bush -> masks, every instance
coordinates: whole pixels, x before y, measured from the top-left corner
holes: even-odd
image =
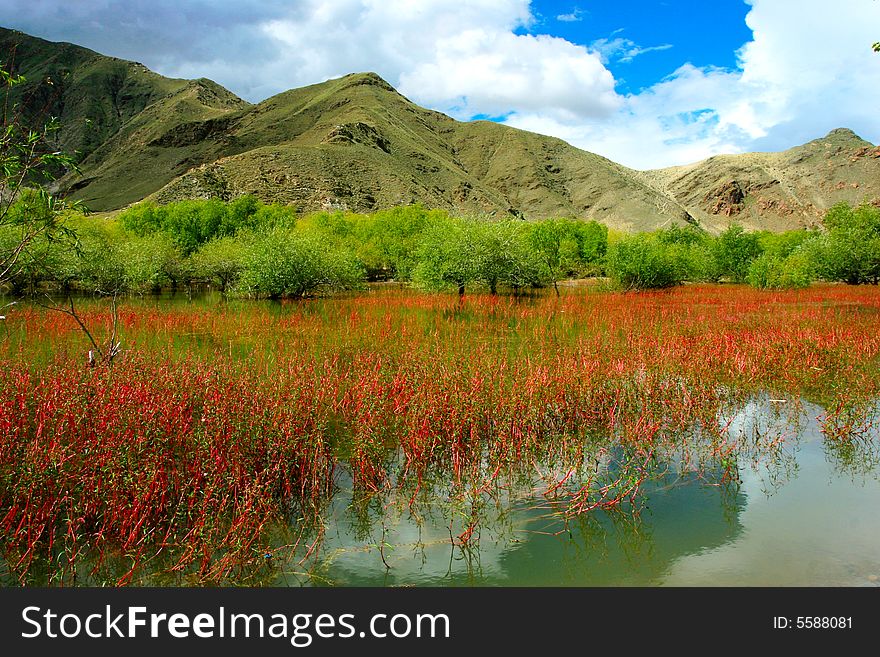
[[[747,278],[749,284],[754,287],[764,289],[787,289],[808,287],[813,280],[813,263],[808,254],[803,251],[798,250],[785,257],[768,253],[763,254],[753,261],[750,267]]]
[[[840,203],[831,208],[823,221],[828,232],[814,247],[813,252],[820,275],[828,280],[841,281],[850,284],[872,283],[877,284],[880,280],[880,209],[866,203],[854,209],[845,203]]]
[[[362,217],[356,228],[355,234],[358,241],[356,252],[375,278],[392,278],[396,280],[412,280],[413,272],[418,260],[418,252],[424,232],[431,226],[450,221],[448,214],[442,210],[427,210],[418,204],[380,211],[370,216]]]
[[[520,221],[502,221],[500,222],[475,222],[473,227],[477,240],[477,264],[476,279],[486,285],[493,295],[497,292],[499,285],[510,288],[516,291],[525,287],[542,285],[549,280],[549,274],[538,256],[530,247],[527,237],[528,226]]]
[[[606,262],[607,274],[616,286],[626,290],[650,289],[671,287],[681,283],[683,271],[679,260],[671,250],[654,236],[645,234],[640,234],[620,239],[609,247]]]
[[[251,196],[243,196],[227,204],[217,199],[205,200],[188,200],[170,203],[163,206],[147,201],[137,204],[119,214],[119,220],[125,229],[141,237],[158,232],[168,234],[187,256],[194,252],[202,245],[217,237],[235,235],[238,231],[293,225],[294,215],[291,209],[276,205],[265,206]]]
[[[91,222],[80,227],[78,231],[79,249],[72,265],[76,268],[73,276],[81,286],[88,291],[100,294],[110,294],[123,290],[126,284],[126,267],[121,255],[120,246],[124,238],[107,227],[96,222]]]
[[[696,282],[716,281],[721,277],[713,250],[716,242],[703,230],[697,227],[688,225],[683,227],[674,226],[657,231],[657,240],[666,247],[669,255],[675,263],[678,279]]]
[[[425,231],[418,249],[412,275],[413,282],[422,289],[431,290],[457,289],[460,295],[464,294],[465,288],[478,280],[480,276],[480,237],[474,223],[450,218],[436,223]]]
[[[437,223],[424,232],[417,254],[417,262],[413,270],[413,280],[421,288],[431,290],[457,289],[462,295],[468,285],[477,284],[485,285],[494,295],[500,286],[518,290],[525,287],[542,285],[550,280],[547,269],[529,242],[529,225],[518,221],[485,221],[474,219],[447,219]]]
[[[158,234],[133,239],[129,237],[122,240],[119,246],[120,255],[125,273],[125,289],[137,292],[156,291],[169,286],[173,289],[191,284],[193,276],[191,260],[183,255],[182,251],[170,236],[163,234]]]
[[[725,277],[735,282],[742,282],[746,280],[751,263],[762,253],[758,235],[751,233],[746,233],[742,226],[733,224],[718,237],[715,242],[713,248],[718,277]]]
[[[230,237],[221,237],[213,240],[202,246],[192,257],[192,267],[194,275],[198,278],[216,285],[224,292],[236,285],[243,269],[246,250],[243,240]]]
[[[334,290],[358,289],[363,286],[365,276],[363,269],[350,252],[337,248],[328,249],[320,240],[289,229],[277,228],[256,238],[248,247],[243,257],[238,289],[245,294],[272,298],[289,297],[304,297],[321,289]]]
[[[80,247],[70,263],[70,278],[77,281],[83,289],[101,294],[112,294],[124,292],[141,292],[157,291],[169,285],[175,287],[189,283],[191,279],[190,262],[171,238],[162,234],[139,236],[126,235],[113,226],[93,223],[82,225],[78,230]]]
[[[557,292],[556,281],[572,276],[593,275],[601,273],[608,244],[608,228],[594,221],[584,222],[565,219],[549,219],[532,224],[528,232],[528,238],[530,247],[546,269],[546,276],[552,281]]]

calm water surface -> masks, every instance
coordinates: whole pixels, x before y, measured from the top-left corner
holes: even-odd
[[[761,399],[749,403],[732,416],[730,430],[742,437],[776,435],[784,437],[778,451],[740,455],[737,467],[741,484],[717,487],[696,474],[668,476],[648,484],[640,514],[593,512],[589,517],[566,521],[542,498],[518,500],[505,509],[486,511],[477,545],[464,550],[450,542],[449,513],[423,513],[417,519],[404,504],[377,505],[366,522],[352,510],[350,492],[343,482],[325,517],[327,530],[322,557],[308,578],[286,568],[276,583],[293,585],[506,586],[877,586],[880,571],[880,485],[875,436],[852,453],[840,454],[828,445],[815,420],[824,411],[818,406],[802,402],[794,412],[784,408],[792,404]]]

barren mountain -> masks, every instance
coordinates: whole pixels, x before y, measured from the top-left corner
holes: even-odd
[[[865,201],[880,204],[880,149],[846,129],[836,129],[824,137],[779,153],[756,153],[718,156],[691,165],[644,172],[645,180],[677,199],[704,227],[722,229],[733,220],[751,229],[783,230],[800,226],[810,226],[818,223],[828,208],[840,200],[857,204]]]

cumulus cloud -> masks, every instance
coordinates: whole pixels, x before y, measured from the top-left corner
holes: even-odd
[[[367,69],[379,73],[415,101],[452,113],[459,118],[543,110],[560,119],[578,120],[611,115],[620,105],[613,77],[596,54],[561,38],[514,33],[534,22],[529,0],[465,0],[454,4],[444,0],[334,0],[304,0],[294,3],[266,0],[249,3],[199,0],[183,3],[166,0],[100,0],[88,3],[64,3],[54,0],[36,0],[17,15],[17,27],[53,38],[66,38],[110,54],[135,59],[163,74],[178,77],[210,77],[250,100],[260,100],[280,91]]]
[[[689,162],[718,153],[781,149],[814,138],[838,126],[850,127],[872,141],[880,141],[880,56],[870,51],[880,20],[880,2],[865,0],[831,3],[826,0],[749,0],[747,23],[754,36],[740,51],[737,69],[700,68],[684,62],[666,78],[635,95],[619,95],[608,67],[671,45],[643,46],[616,34],[585,47],[540,32],[528,0],[421,0],[251,0],[95,0],[86,4],[64,0],[0,0],[5,25],[50,39],[72,41],[111,55],[140,61],[162,74],[179,77],[211,77],[249,100],[258,101],[280,91],[357,71],[376,71],[416,102],[464,119],[480,116],[504,117],[509,125],[556,136],[630,166],[646,168]],[[564,21],[590,17],[576,9],[555,18]]]
[[[285,52],[296,53],[300,69],[321,80],[353,71],[375,70],[413,100],[445,111],[464,119],[477,115],[499,116],[514,110],[529,111],[552,108],[552,115],[574,119],[610,115],[619,105],[613,77],[596,55],[568,41],[544,35],[514,34],[515,28],[529,25],[533,21],[527,1],[480,1],[455,4],[439,0],[431,2],[385,2],[315,3],[305,26],[300,20],[277,20],[266,25],[266,33],[286,46]]]
[[[620,106],[621,99],[614,90],[614,78],[596,55],[565,40],[544,35],[534,36],[475,29],[438,41],[432,57],[401,76],[401,92],[421,102],[434,106],[446,106],[461,118],[477,115],[497,116],[512,112],[543,112],[560,120],[580,121],[609,116]]]
[[[880,3],[864,0],[833,4],[820,0],[751,0],[746,21],[754,36],[740,51],[738,69],[698,68],[687,63],[662,81],[637,94],[625,97],[617,114],[605,121],[564,121],[547,112],[514,112],[505,120],[509,125],[566,139],[573,144],[636,168],[652,168],[687,163],[717,154],[764,150],[781,150],[820,136],[837,127],[848,127],[872,142],[880,142],[880,119],[875,108],[880,107],[880,57],[870,50],[880,21]]]

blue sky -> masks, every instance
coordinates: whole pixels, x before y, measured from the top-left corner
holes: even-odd
[[[617,81],[620,93],[636,93],[660,81],[686,62],[699,66],[737,67],[736,51],[751,39],[751,32],[744,21],[750,7],[741,0],[636,0],[629,2],[599,2],[587,0],[577,3],[556,2],[542,0],[531,4],[537,21],[528,28],[521,28],[522,32],[545,32],[588,47],[608,47],[607,66]]]
[[[53,40],[71,41],[110,55],[138,61],[165,75],[188,78],[209,77],[254,103],[281,91],[358,71],[376,71],[411,100],[463,120],[491,117],[511,126],[562,138],[575,145],[637,169],[686,164],[717,154],[788,148],[822,136],[836,127],[848,127],[875,144],[880,140],[880,58],[870,47],[880,36],[880,2],[873,0],[659,0],[551,2],[544,0],[106,0],[91,2],[63,0],[0,0],[0,24]]]

